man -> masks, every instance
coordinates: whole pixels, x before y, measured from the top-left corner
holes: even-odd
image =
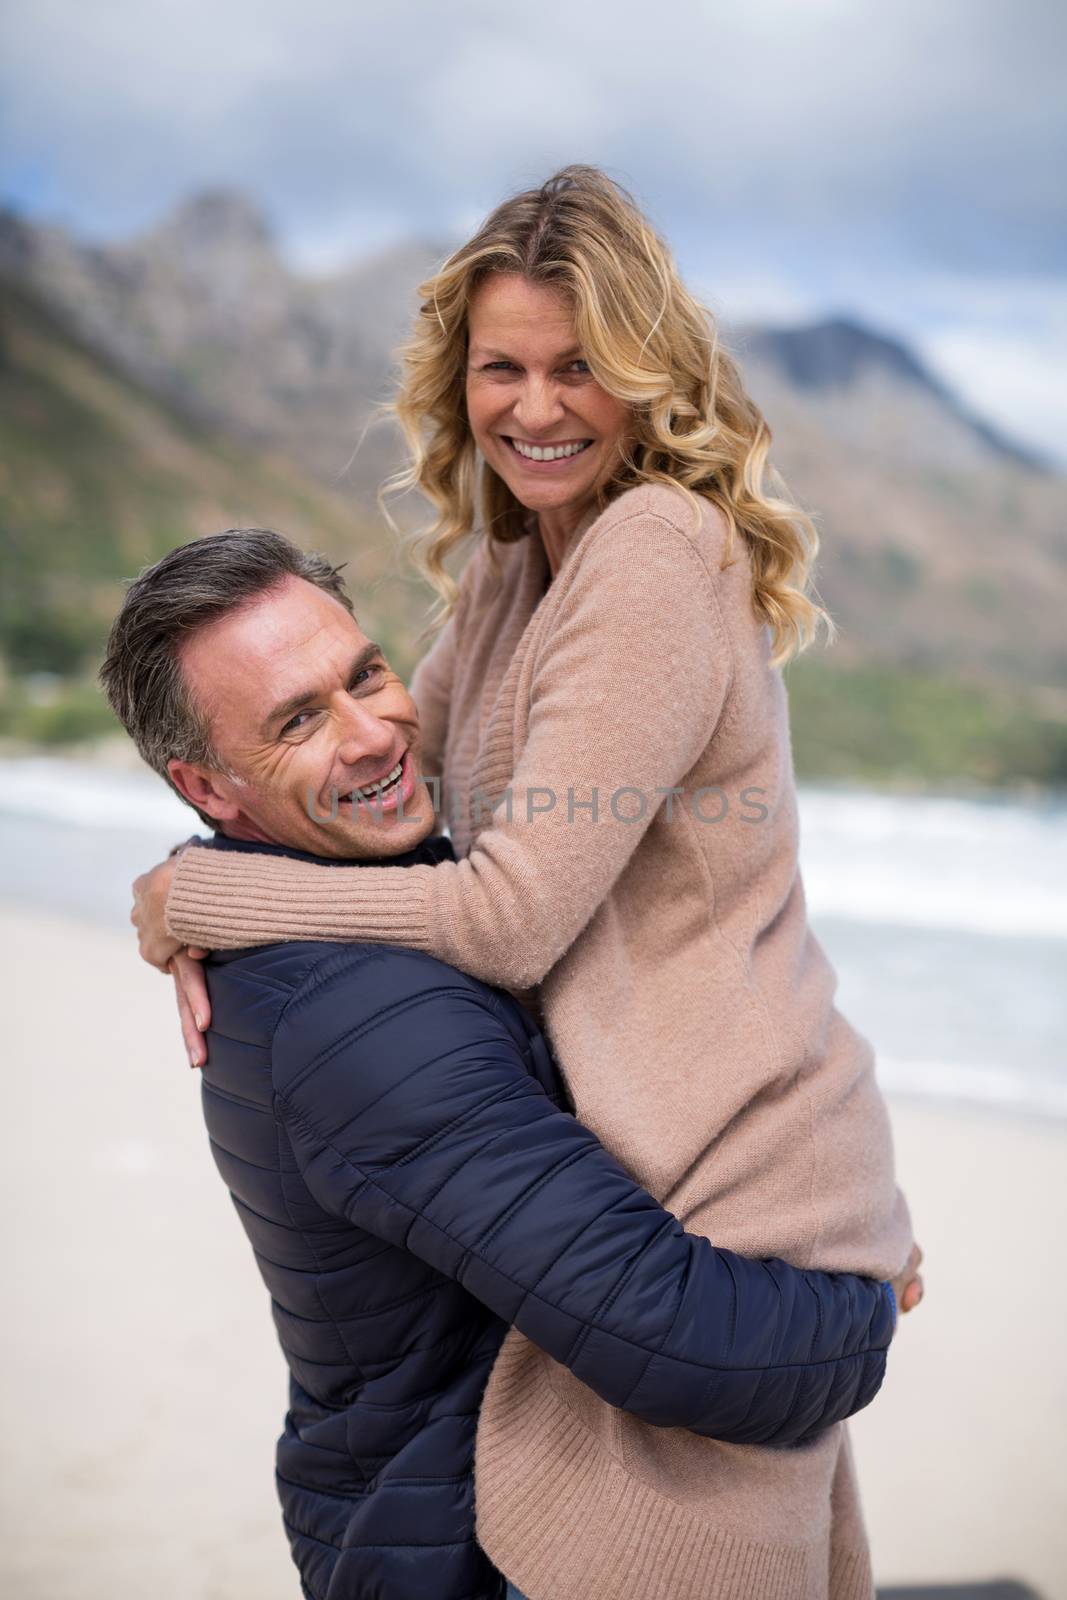
[[[291,1374],[290,1407],[276,1456],[284,1520],[305,1593],[315,1600],[491,1600],[505,1585],[475,1541],[472,1460],[478,1404],[508,1323],[535,1341],[611,1403],[653,1422],[749,1444],[795,1445],[868,1403],[880,1384],[896,1314],[891,1286],[743,1259],[684,1232],[569,1113],[546,1044],[521,1004],[429,956],[404,947],[296,942],[214,954],[208,965],[212,1023],[202,1102],[217,1163],[254,1249]],[[234,530],[178,548],[133,582],[113,628],[102,677],[112,704],[146,759],[216,832],[212,847],[333,861],[339,871],[371,870],[375,862],[430,866],[447,854],[419,768],[418,714],[404,687],[356,621],[336,570],[273,533]]]

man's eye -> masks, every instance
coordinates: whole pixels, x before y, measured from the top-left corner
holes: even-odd
[[[364,688],[386,672],[384,663],[373,663],[355,673],[349,685],[349,693]],[[318,716],[318,710],[313,708],[297,713],[287,721],[280,731],[282,736],[299,730],[305,725],[302,719]]]
[[[366,682],[384,671],[384,666],[379,662],[360,670],[353,679],[350,688],[354,689],[366,686]]]

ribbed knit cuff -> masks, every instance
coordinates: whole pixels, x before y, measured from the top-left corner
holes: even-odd
[[[831,1600],[876,1600],[872,1574],[869,1549],[865,1547],[854,1551],[831,1551],[828,1595]]]
[[[398,944],[430,950],[428,905],[430,865],[399,868],[364,866],[338,869],[266,854],[234,852],[191,846],[179,854],[166,906],[166,925],[173,938],[209,949],[231,949],[289,940],[328,940]]]

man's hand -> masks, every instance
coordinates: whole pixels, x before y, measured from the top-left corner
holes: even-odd
[[[179,1016],[188,1057],[192,1067],[203,1067],[207,1058],[205,1034],[210,1022],[210,1005],[201,963],[208,952],[197,947],[185,946],[166,931],[165,906],[175,868],[173,855],[136,879],[132,886],[134,901],[129,918],[138,931],[139,950],[142,958],[162,972],[174,976]]]
[[[912,1249],[907,1262],[901,1273],[891,1281],[899,1312],[906,1313],[915,1308],[923,1298],[924,1284],[918,1269],[923,1259],[923,1252],[916,1243]]]
[[[137,929],[140,954],[145,961],[165,973],[169,970],[169,961],[185,946],[167,932],[165,921],[165,907],[177,860],[171,856],[134,880],[132,887],[134,900],[129,919]]]
[[[169,968],[174,978],[177,1004],[184,1042],[191,1068],[204,1067],[207,1059],[205,1032],[210,1023],[210,1002],[201,962],[207,952],[195,947],[189,947],[181,950],[170,959]]]

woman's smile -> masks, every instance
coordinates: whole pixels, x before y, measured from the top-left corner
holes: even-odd
[[[527,466],[541,468],[562,467],[574,461],[596,442],[589,438],[565,441],[540,442],[503,435],[503,439]]]

